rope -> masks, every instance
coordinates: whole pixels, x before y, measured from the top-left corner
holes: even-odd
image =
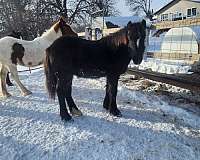
[[[30,70],[30,66],[29,69],[25,70],[18,71],[19,73],[26,72],[30,72],[31,75],[31,71],[34,70],[40,69],[44,67],[39,67],[31,69]],[[10,73],[9,71],[8,73]]]
[[[30,72],[30,74],[32,70],[35,70],[43,68],[43,66],[39,67],[31,69],[30,68],[26,70],[17,71],[20,72]]]

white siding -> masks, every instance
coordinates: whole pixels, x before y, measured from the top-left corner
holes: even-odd
[[[197,17],[199,17],[200,15],[200,3],[199,3],[200,1],[197,2],[193,1],[186,0],[182,0],[172,6],[168,9],[166,11],[162,12],[158,15],[158,20],[161,21],[161,17],[162,15],[166,15],[167,14],[169,18],[168,19],[168,20],[172,20],[172,14],[181,13],[183,18],[185,15],[187,18],[187,9],[196,8],[197,8]]]

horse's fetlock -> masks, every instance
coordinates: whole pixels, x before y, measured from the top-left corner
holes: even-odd
[[[82,116],[83,115],[81,111],[76,107],[77,108],[74,107],[70,109],[70,113],[74,116]]]
[[[68,121],[72,119],[72,116],[69,115],[68,112],[66,113],[62,113],[60,114],[61,118],[61,120]]]
[[[116,107],[116,109],[112,109],[110,110],[110,114],[112,114],[114,116],[121,117],[122,115],[120,111],[120,109],[119,111]]]

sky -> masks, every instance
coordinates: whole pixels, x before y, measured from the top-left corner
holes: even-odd
[[[129,16],[133,14],[129,11],[129,6],[128,8],[125,4],[125,0],[119,0],[117,4],[116,5],[116,6],[119,10],[121,14],[121,16]],[[172,0],[152,0],[152,6],[151,4],[153,11],[154,9],[154,12],[158,10],[158,9],[162,7],[171,1]]]

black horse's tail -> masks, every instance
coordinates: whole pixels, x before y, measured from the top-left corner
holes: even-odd
[[[44,61],[44,69],[46,77],[46,87],[49,94],[49,97],[53,99],[55,99],[56,92],[57,78],[54,71],[53,70],[52,66],[53,62],[53,59],[52,54],[50,48],[47,48],[46,51],[46,57]]]

